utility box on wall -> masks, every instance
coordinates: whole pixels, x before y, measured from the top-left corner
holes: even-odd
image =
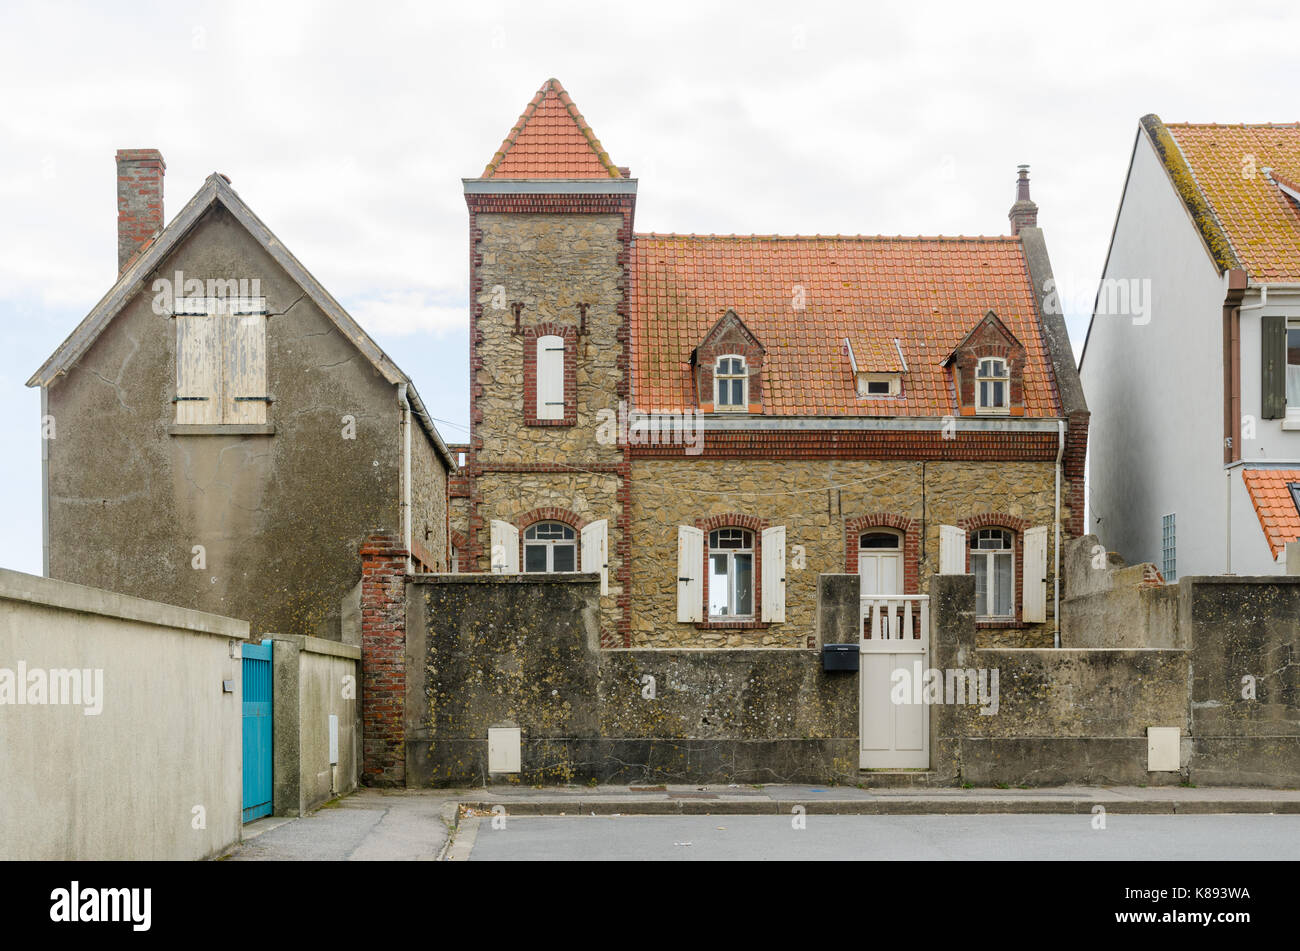
[[[488,733],[488,773],[517,773],[521,771],[521,730],[517,728],[489,728]]]
[[[823,671],[844,671],[852,672],[860,670],[860,657],[861,649],[857,643],[849,644],[824,644],[822,649]]]
[[[1180,767],[1180,727],[1148,727],[1147,733],[1148,743],[1148,771],[1178,771]]]

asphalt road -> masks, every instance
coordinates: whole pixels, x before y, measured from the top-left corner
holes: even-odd
[[[793,816],[626,816],[506,817],[504,828],[494,828],[491,818],[463,821],[455,842],[468,849],[471,861],[545,860],[905,860],[918,859],[1197,860],[1300,859],[1300,815],[1107,815],[1105,829],[1095,829],[1092,815],[990,815],[805,816],[805,828],[793,829]]]

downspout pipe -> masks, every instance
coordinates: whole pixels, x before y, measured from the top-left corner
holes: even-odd
[[[402,409],[401,420],[403,451],[401,489],[401,521],[404,546],[407,553],[406,568],[408,574],[413,572],[412,544],[413,540],[412,534],[411,437],[411,407],[408,397],[408,384],[404,382],[397,385],[399,402]]]
[[[1058,451],[1055,464],[1054,527],[1055,536],[1054,549],[1054,561],[1055,567],[1053,580],[1054,594],[1054,648],[1061,648],[1060,585],[1061,569],[1061,481],[1062,463],[1065,444],[1065,420],[1058,420]]]

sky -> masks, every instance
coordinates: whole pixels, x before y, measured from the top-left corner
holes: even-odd
[[[615,162],[639,178],[638,232],[957,235],[1006,234],[1017,164],[1030,164],[1033,190],[1078,357],[1140,117],[1153,111],[1166,121],[1289,122],[1300,119],[1299,14],[1291,3],[890,3],[657,2],[653,4],[189,2],[89,4],[4,2],[0,9],[0,328],[0,567],[41,573],[40,394],[24,384],[116,279],[115,150],[157,147],[166,158],[166,215],[175,215],[213,170],[227,174],[243,199],[412,378],[448,442],[463,441],[468,423],[468,235],[461,179],[479,175],[524,107],[549,76],[561,80]]]

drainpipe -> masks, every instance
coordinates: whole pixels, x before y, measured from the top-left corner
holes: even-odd
[[[1054,551],[1054,647],[1061,648],[1060,589],[1061,559],[1061,471],[1065,442],[1065,420],[1058,420],[1058,450],[1055,467],[1054,529],[1055,533]]]
[[[40,406],[42,443],[41,455],[42,477],[42,575],[46,578],[50,577],[50,552],[49,451],[50,443],[45,430],[49,413],[48,388],[45,384],[40,389],[41,407]]]
[[[1232,481],[1233,467],[1229,467],[1226,473],[1226,491],[1225,502],[1226,520],[1225,575],[1232,575]]]
[[[402,409],[401,425],[403,432],[403,446],[401,519],[404,544],[407,554],[406,570],[408,574],[413,571],[412,546],[412,524],[411,511],[412,501],[411,478],[411,407],[407,395],[408,383],[398,383],[398,396]]]

